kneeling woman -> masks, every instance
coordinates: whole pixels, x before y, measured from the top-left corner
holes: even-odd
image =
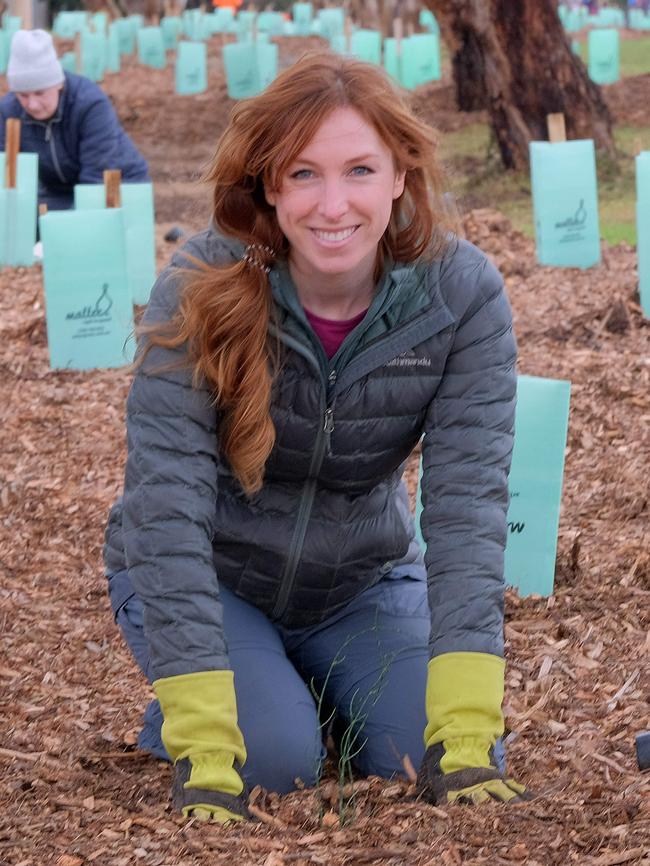
[[[141,744],[175,763],[175,803],[186,813],[225,821],[246,817],[245,784],[287,793],[297,779],[314,784],[323,755],[323,717],[335,713],[335,729],[353,737],[356,771],[388,777],[402,772],[404,755],[420,766],[419,788],[430,802],[513,800],[526,795],[522,786],[507,778],[494,750],[503,731],[503,557],[515,394],[515,351],[510,312],[499,275],[479,250],[456,237],[445,222],[432,130],[414,117],[383,71],[351,59],[323,53],[304,58],[279,76],[262,95],[236,105],[208,175],[213,187],[213,224],[177,254],[154,286],[141,334],[137,372],[128,399],[128,456],[123,499],[112,509],[107,532],[106,563],[115,618],[159,698],[147,711]],[[404,462],[422,437],[425,559],[414,536],[402,473]]]

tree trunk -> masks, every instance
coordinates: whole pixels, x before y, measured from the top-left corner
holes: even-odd
[[[481,110],[486,108],[488,103],[485,75],[485,59],[481,44],[472,30],[464,29],[459,40],[458,47],[452,59],[453,75],[456,88],[456,99],[459,110],[468,112]]]
[[[425,0],[425,4],[435,13],[454,58],[459,106],[480,105],[487,108],[505,168],[523,169],[528,166],[528,145],[531,140],[547,140],[546,116],[551,113],[565,113],[568,139],[593,138],[597,147],[614,154],[611,118],[599,87],[590,80],[583,63],[572,51],[558,16],[556,0]],[[485,101],[481,103],[481,81],[484,87]]]

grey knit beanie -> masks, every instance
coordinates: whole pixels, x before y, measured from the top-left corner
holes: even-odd
[[[51,35],[43,30],[20,30],[15,33],[11,42],[10,55],[7,68],[7,78],[10,90],[17,93],[43,90],[61,84],[64,80],[63,69],[57,57]]]

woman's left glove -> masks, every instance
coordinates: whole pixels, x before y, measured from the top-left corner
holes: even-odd
[[[174,779],[172,791],[173,806],[187,816],[224,823],[244,820],[249,817],[247,806],[247,792],[239,771],[247,757],[242,735],[237,723],[237,712],[233,673],[226,670],[214,670],[169,677],[155,681],[153,687],[160,702],[164,720],[161,733],[163,742],[174,763]]]
[[[425,744],[427,748],[417,779],[417,791],[424,799],[438,805],[460,802],[479,803],[490,800],[509,802],[532,798],[524,786],[504,776],[497,767],[494,757],[494,745],[504,730],[502,708],[505,664],[502,658],[489,654],[460,652],[440,655],[429,662],[426,698],[427,726],[425,730]]]

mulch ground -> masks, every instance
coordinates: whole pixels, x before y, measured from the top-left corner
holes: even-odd
[[[650,727],[650,552],[648,541],[650,430],[650,326],[638,304],[635,250],[627,246],[604,247],[602,263],[587,271],[537,267],[533,245],[495,211],[484,209],[466,215],[467,236],[489,253],[503,272],[514,310],[522,373],[571,379],[572,401],[555,591],[551,599],[506,597],[508,763],[512,774],[538,792],[537,800],[517,806],[432,807],[415,800],[410,781],[358,780],[345,824],[337,818],[337,790],[330,777],[320,790],[302,790],[285,797],[254,791],[258,822],[230,828],[184,823],[169,807],[170,768],[133,748],[150,692],[124,647],[110,614],[100,556],[106,512],[121,486],[125,453],[123,415],[129,379],[127,370],[76,372],[49,370],[40,267],[0,271],[0,635],[0,863],[15,866],[128,866],[197,866],[236,863],[281,866],[408,863],[417,866],[476,864],[650,866],[650,777],[637,771],[633,736]],[[191,230],[202,226],[209,211],[206,191],[195,182],[212,150],[229,106],[218,64],[211,63],[211,95],[188,98],[171,95],[171,71],[131,69],[105,83],[125,124],[150,161],[156,186],[159,263],[171,254],[161,235],[172,222]],[[447,85],[426,87],[418,100],[431,99],[435,118],[456,115]]]

